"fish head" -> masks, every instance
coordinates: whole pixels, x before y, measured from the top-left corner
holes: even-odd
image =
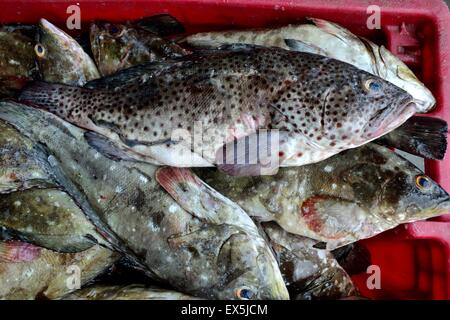
[[[376,57],[377,62],[380,66],[379,69],[385,70],[385,74],[384,78],[390,82],[403,89],[412,95],[415,101],[418,111],[422,113],[428,112],[433,109],[436,103],[436,100],[430,90],[425,87],[425,86],[403,62],[392,54],[389,50],[381,46]]]
[[[450,196],[440,185],[411,164],[406,162],[401,166],[397,166],[398,170],[392,170],[392,174],[386,182],[381,186],[378,201],[379,215],[384,217],[388,221],[394,221],[398,223],[403,223],[421,220],[445,214],[450,212]]]
[[[359,142],[357,137],[354,145],[358,145],[374,139],[396,128],[402,124],[417,111],[416,105],[412,96],[402,89],[380,78],[364,72],[359,72],[356,77],[352,85],[352,91],[356,94],[355,101],[351,106],[350,113],[353,109],[354,114],[358,115],[360,119],[364,119],[359,132]],[[352,123],[356,123],[357,119],[352,119]]]
[[[91,23],[90,32],[90,37],[92,52],[102,75],[110,75],[120,70],[146,61],[150,61],[150,54],[145,46],[141,42],[141,30],[132,27],[124,24],[104,22]]]
[[[78,85],[83,85],[87,80],[91,80],[98,77],[98,72],[96,67],[92,60],[84,51],[78,42],[69,35],[45,19],[41,19],[39,23],[38,42],[35,46],[34,50],[36,59],[38,63],[41,74],[44,80],[48,82],[57,82]]]
[[[291,118],[297,117],[300,123],[296,123],[297,128],[301,128],[302,133],[307,135],[312,143],[326,149],[330,148],[340,150],[359,146],[377,138],[382,135],[388,133],[402,124],[417,111],[411,95],[391,83],[371,74],[339,61],[328,59],[328,64],[331,70],[336,70],[330,74],[325,74],[319,71],[316,79],[309,84],[303,89],[306,93],[306,102],[311,102],[311,107],[302,115],[293,114]],[[305,118],[311,120],[309,124],[305,126]],[[341,70],[345,67],[346,71]]]
[[[381,218],[387,223],[398,224],[429,218],[450,212],[450,196],[441,186],[408,161],[384,147],[371,144],[346,152],[346,162],[340,170],[339,178],[351,192],[354,201],[365,207],[370,214]]]
[[[35,52],[37,60],[40,64],[45,66],[45,62],[51,59],[65,59],[65,57],[71,54],[76,47],[75,40],[63,31],[55,26],[45,19],[41,19],[39,23],[39,30],[38,35],[39,41],[35,47]]]
[[[223,280],[218,293],[219,299],[254,300],[269,299],[274,300],[289,299],[289,295],[278,267],[273,255],[269,248],[262,239],[258,241],[244,233],[239,233],[230,237],[222,247],[219,257],[222,267],[226,269],[225,272],[226,276]]]

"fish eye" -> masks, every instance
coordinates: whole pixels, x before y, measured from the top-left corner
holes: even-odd
[[[421,190],[426,191],[424,190],[429,190],[432,186],[432,184],[431,179],[424,175],[418,175],[415,180],[416,184],[417,187]]]
[[[36,44],[35,48],[34,49],[36,54],[39,58],[43,58],[45,55],[46,51],[44,46],[40,44]]]
[[[253,291],[247,288],[238,288],[235,293],[237,298],[241,300],[251,300],[254,295]]]
[[[381,83],[374,79],[369,79],[364,82],[364,88],[369,92],[376,93],[380,92],[382,88],[382,84]]]

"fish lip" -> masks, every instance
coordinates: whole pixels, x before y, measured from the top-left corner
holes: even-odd
[[[427,97],[431,100],[428,101],[419,99],[414,99],[415,104],[416,102],[417,107],[417,111],[421,113],[427,113],[435,109],[436,107],[436,102],[435,98],[431,95]]]
[[[380,111],[382,113],[378,113],[370,119],[364,127],[365,130],[372,122],[374,117],[380,119],[378,125],[374,126],[374,129],[367,132],[371,134],[370,138],[373,140],[393,130],[398,127],[414,114],[417,112],[416,100],[412,98],[408,97],[408,98],[403,99],[398,108],[391,110],[392,103]],[[389,122],[390,119],[394,119],[394,121]]]
[[[436,205],[436,210],[443,211],[447,211],[445,212],[450,213],[450,196],[448,196]],[[441,213],[444,214],[446,213]]]
[[[52,24],[47,20],[43,18],[41,18],[39,22],[39,26],[41,30],[42,30],[48,34],[52,34],[54,33],[61,34],[61,31],[58,29]]]
[[[71,39],[69,35],[51,23],[47,20],[43,18],[41,18],[39,22],[39,26],[40,32],[40,36],[44,36],[43,35],[47,36],[55,42],[62,46],[67,46],[71,43]],[[42,41],[41,37],[38,41]]]

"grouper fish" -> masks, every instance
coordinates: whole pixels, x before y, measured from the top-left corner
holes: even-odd
[[[207,186],[187,169],[165,167],[159,168],[148,164],[110,160],[94,150],[84,139],[84,131],[44,111],[18,104],[3,102],[0,106],[0,118],[9,122],[22,133],[37,143],[43,144],[49,153],[49,161],[56,171],[62,171],[57,176],[58,181],[77,202],[101,232],[111,241],[122,240],[116,244],[124,252],[137,258],[146,269],[148,275],[184,293],[203,298],[236,299],[285,299],[289,297],[276,261],[270,249],[258,232],[256,225],[240,207]],[[167,193],[156,180],[172,193]],[[179,199],[180,206],[174,199]]]
[[[236,173],[232,161],[225,151],[228,144],[247,139],[254,139],[259,149],[264,150],[264,139],[255,139],[258,130],[277,130],[279,135],[270,146],[278,145],[275,152],[267,152],[279,166],[298,166],[323,160],[343,150],[359,146],[397,128],[417,111],[411,95],[387,81],[340,61],[314,54],[280,49],[238,45],[218,50],[201,51],[169,62],[157,75],[144,83],[140,81],[114,90],[81,88],[38,82],[24,90],[19,97],[21,101],[51,112],[68,121],[90,131],[89,142],[104,153],[117,158],[139,160],[159,165],[163,164],[180,167],[227,165],[226,171],[231,174]],[[248,174],[245,170],[237,170],[243,175]],[[261,163],[267,159],[263,152]],[[255,158],[255,151],[249,157]]]

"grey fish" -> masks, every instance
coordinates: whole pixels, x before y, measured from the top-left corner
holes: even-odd
[[[345,63],[314,54],[250,46],[233,46],[227,49],[200,52],[181,58],[182,63],[174,64],[147,82],[111,90],[95,90],[38,83],[27,88],[21,95],[20,100],[51,112],[68,121],[106,137],[98,136],[93,143],[107,153],[158,164],[164,164],[181,167],[200,166],[210,166],[220,163],[224,146],[236,139],[240,140],[255,134],[258,129],[279,129],[281,136],[289,136],[289,144],[281,137],[278,159],[281,166],[298,166],[322,160],[345,149],[356,147],[374,139],[396,128],[416,112],[411,96],[404,91],[385,81]]]
[[[53,180],[46,165],[47,156],[43,150],[38,146],[20,133],[10,125],[3,121],[0,121],[0,194],[35,187],[46,187],[53,184]]]
[[[242,209],[207,186],[189,172],[173,168],[159,168],[151,165],[113,161],[101,155],[88,145],[83,137],[83,131],[45,112],[18,104],[0,103],[0,118],[12,123],[18,130],[46,146],[53,157],[54,167],[62,167],[67,179],[74,182],[65,190],[80,203],[78,193],[85,193],[87,202],[98,216],[98,223],[103,223],[122,239],[127,247],[138,256],[154,278],[167,283],[179,291],[205,298],[236,299],[287,299],[288,294],[274,257],[255,225]],[[183,206],[184,210],[160,187],[157,178]],[[67,181],[61,180],[62,186],[69,185]],[[63,125],[67,130],[60,130]]]
[[[376,143],[401,150],[427,159],[442,160],[445,155],[447,147],[447,134],[448,124],[443,120],[438,118],[418,116],[413,116],[407,120],[404,124],[389,133],[373,141]],[[88,82],[85,87],[92,89],[115,89],[137,82],[143,84],[158,77],[164,71],[172,66],[169,64],[154,63],[150,64],[139,65],[120,71],[110,76]]]
[[[79,271],[81,285],[86,284],[102,273],[116,261],[118,260],[118,255],[110,250],[100,246],[96,245],[87,250],[75,253],[60,253],[26,243],[17,241],[0,241],[0,299],[14,300],[33,299],[57,299],[62,297],[75,290],[73,278],[75,272]]]
[[[322,162],[306,166],[281,169],[277,175],[271,176],[234,178],[213,170],[196,171],[207,183],[240,205],[248,214],[264,221],[275,221],[288,232],[312,238],[325,243],[320,245],[330,250],[372,236],[401,224],[429,218],[448,213],[450,206],[450,197],[439,185],[409,162],[386,148],[375,144],[368,144],[361,147],[343,152]]]
[[[403,89],[413,96],[420,112],[429,112],[435,105],[436,101],[431,92],[414,74],[403,62],[383,46],[379,46],[367,39],[354,35],[348,30],[337,24],[322,19],[307,18],[313,24],[289,25],[277,28],[251,30],[239,30],[207,32],[190,35],[184,40],[189,44],[195,46],[202,46],[215,47],[226,44],[240,43],[280,47],[286,49],[316,53],[349,63],[360,69],[380,77]]]
[[[42,18],[39,23],[39,32],[38,30],[39,40],[35,47],[35,53],[42,79],[48,82],[82,86],[88,81],[101,77],[94,62],[76,41],[69,35],[46,20]]]
[[[99,243],[108,246],[105,241],[85,215],[68,194],[60,190],[55,185],[53,188],[43,189],[30,189],[4,194],[0,194],[0,227],[6,235],[11,234],[12,238],[16,238],[30,242],[45,248],[60,252],[77,252],[85,250]]]
[[[93,285],[74,292],[64,297],[65,300],[197,300],[199,299],[179,292],[170,290],[157,288],[158,287],[149,287],[138,284],[133,284],[131,285],[125,285],[121,286],[117,285],[112,285],[108,286],[102,285]]]
[[[139,64],[149,62],[165,60],[167,58],[175,58],[188,54],[188,51],[182,48],[172,41],[163,39],[157,34],[132,23],[123,24],[104,22],[91,23],[90,32],[91,49],[100,72],[103,76],[111,75],[120,70]]]
[[[18,31],[12,31],[8,29],[0,28],[0,98],[10,97],[14,96],[30,81],[36,78],[37,72],[37,66],[34,58],[33,45],[34,47],[33,40],[25,35]]]
[[[344,269],[340,267],[333,255],[329,251],[322,249],[318,249],[314,247],[317,241],[307,238],[288,233],[275,223],[271,222],[261,224],[263,230],[267,236],[272,247],[279,262],[280,268],[292,298],[297,300],[326,299],[338,299],[358,295],[358,290],[353,284],[349,276]]]

